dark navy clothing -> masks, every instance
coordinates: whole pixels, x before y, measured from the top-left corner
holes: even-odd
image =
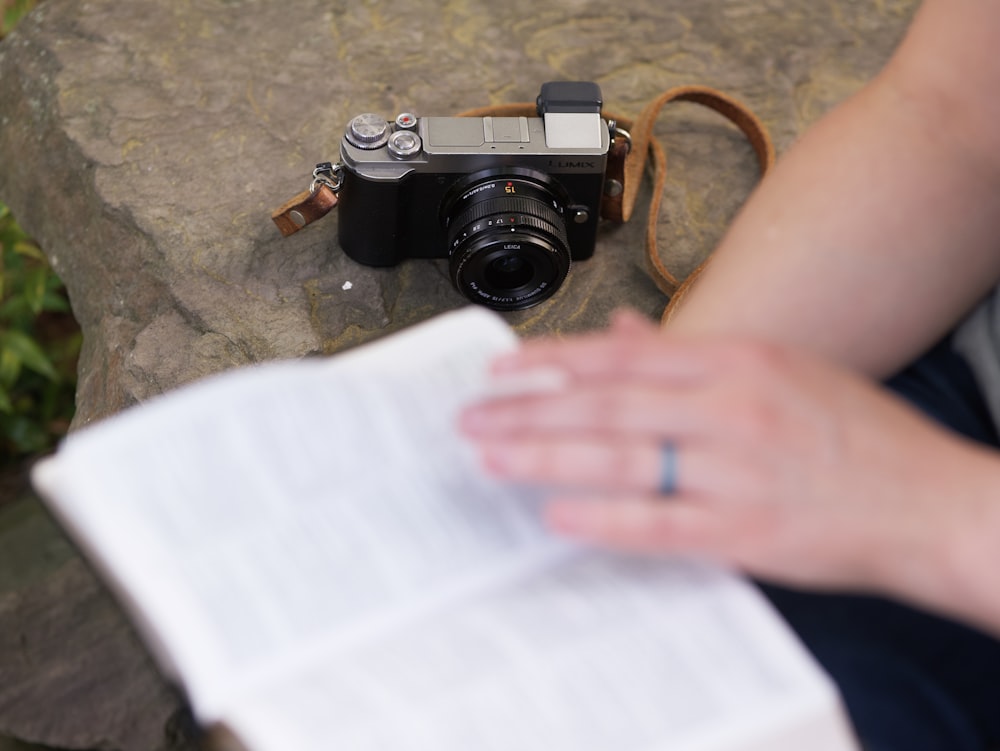
[[[815,594],[762,585],[766,594],[837,683],[865,751],[992,751],[1000,749],[1000,641],[973,629],[903,605],[875,597]],[[887,386],[945,425],[976,440],[998,447],[997,433],[969,367],[946,339],[913,365],[888,381]]]

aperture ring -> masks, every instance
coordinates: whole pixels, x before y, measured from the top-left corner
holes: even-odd
[[[568,252],[568,241],[565,231],[559,226],[534,217],[525,215],[509,216],[504,215],[497,218],[496,222],[491,225],[484,224],[480,226],[475,222],[467,223],[451,237],[449,251],[453,252],[467,240],[473,237],[488,234],[493,237],[500,238],[507,232],[537,230],[553,240]],[[503,221],[507,219],[514,219],[517,221]]]
[[[457,215],[456,219],[452,222],[452,226],[460,227],[493,214],[525,214],[544,219],[557,226],[563,223],[561,215],[555,210],[537,199],[517,196],[502,196],[495,198],[491,198],[470,206]]]
[[[525,201],[519,198],[516,205],[513,200],[497,199],[498,206],[486,206],[487,202],[470,207],[456,217],[449,235],[449,252],[452,252],[469,238],[484,233],[493,234],[506,231],[535,230],[545,233],[568,251],[569,244],[564,225],[556,212],[546,211],[547,207],[543,206],[538,210],[539,205],[537,201]],[[480,207],[489,209],[481,212]]]

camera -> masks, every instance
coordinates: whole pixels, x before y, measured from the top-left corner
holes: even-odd
[[[408,258],[447,258],[453,285],[471,301],[498,310],[521,310],[550,298],[566,278],[571,262],[593,256],[613,127],[601,117],[601,89],[592,82],[545,82],[536,101],[538,117],[420,117],[404,112],[390,122],[370,112],[351,119],[341,143],[342,180],[339,191],[339,244],[351,259],[369,266],[393,266]]]

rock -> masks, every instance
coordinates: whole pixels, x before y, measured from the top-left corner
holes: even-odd
[[[12,592],[0,592],[0,656],[4,679],[0,684],[0,732],[12,732],[23,738],[71,748],[194,749],[195,734],[189,731],[186,736],[173,729],[182,725],[186,715],[177,693],[164,683],[114,602],[80,558],[59,552],[55,556],[64,560],[42,576],[36,567],[29,573],[39,577],[32,587],[20,586]],[[0,539],[5,538],[5,557],[11,553],[6,548],[28,537],[45,542],[50,549],[59,538],[55,529],[46,529],[39,509],[24,507],[17,509],[18,526],[0,526]],[[59,659],[54,659],[54,646],[59,645]],[[168,741],[166,729],[171,728],[173,738]]]
[[[4,563],[0,586],[0,671],[0,733],[12,733],[21,738],[69,748],[130,749],[195,751],[195,738],[178,695],[160,677],[129,624],[89,568],[75,554],[35,500],[26,499],[0,511],[0,542]]]
[[[729,0],[637,0],[618,9],[598,0],[420,3],[222,0],[188,3],[45,0],[0,47],[0,197],[41,244],[67,285],[84,337],[75,428],[211,372],[261,360],[335,352],[466,302],[452,288],[443,261],[413,260],[391,269],[369,269],[346,259],[336,246],[336,215],[282,240],[268,217],[270,210],[304,188],[314,162],[336,158],[344,124],[357,112],[447,114],[485,104],[533,100],[543,80],[590,79],[602,85],[607,109],[635,115],[659,91],[678,84],[701,83],[721,87],[756,109],[782,150],[813,120],[875,73],[890,53],[918,2],[775,0],[751,4]],[[160,681],[114,607],[76,561],[9,593],[0,602],[5,626],[0,657],[0,730],[68,748],[180,748],[163,730],[175,699]],[[676,105],[661,118],[659,133],[669,149],[671,170],[658,232],[665,259],[683,274],[712,246],[758,177],[752,153],[739,133],[692,105]],[[507,316],[523,334],[584,329],[602,324],[613,307],[627,303],[652,316],[666,303],[644,270],[641,221],[601,228],[595,258],[575,264],[560,292],[543,306]],[[31,669],[9,633],[32,635]],[[74,715],[68,685],[88,695]],[[0,546],[0,570],[9,553]]]
[[[645,101],[672,84],[713,83],[744,99],[760,113],[783,148],[806,123],[867,79],[887,56],[915,2],[840,2],[819,7],[804,0],[777,0],[754,7],[732,2],[636,3],[622,14],[595,0],[539,5],[523,0],[505,5],[503,15],[486,1],[445,3],[440,9],[300,0],[280,4],[227,0],[196,4],[47,0],[2,46],[0,154],[8,167],[0,177],[0,195],[27,229],[38,237],[66,283],[85,336],[77,426],[208,373],[248,362],[338,350],[464,302],[447,281],[440,262],[414,261],[389,271],[360,267],[335,248],[336,216],[288,240],[279,238],[268,211],[304,187],[313,163],[336,156],[344,124],[357,112],[447,114],[478,105],[533,99],[542,80],[570,77],[600,82],[608,108],[636,114]],[[662,119],[677,179],[667,194],[663,239],[680,266],[707,249],[756,179],[755,165],[741,136],[687,105]],[[637,225],[606,229],[593,262],[577,264],[559,296],[543,307],[509,316],[525,332],[594,326],[614,304],[628,301],[651,313],[665,302],[644,276]]]

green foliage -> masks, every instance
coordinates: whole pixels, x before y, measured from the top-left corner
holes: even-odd
[[[79,329],[71,315],[63,286],[36,244],[27,237],[4,205],[0,203],[0,466],[48,449],[66,430],[74,412],[75,371],[81,340]],[[0,0],[0,38],[6,36],[20,19],[37,4],[38,0]]]
[[[2,10],[2,15],[0,15],[0,38],[9,33],[20,19],[37,4],[37,0],[2,0],[0,3],[0,10]]]
[[[79,329],[71,315],[64,288],[37,245],[28,238],[4,205],[0,205],[0,368],[0,462],[47,450],[66,430],[74,410],[75,368],[81,341]]]

